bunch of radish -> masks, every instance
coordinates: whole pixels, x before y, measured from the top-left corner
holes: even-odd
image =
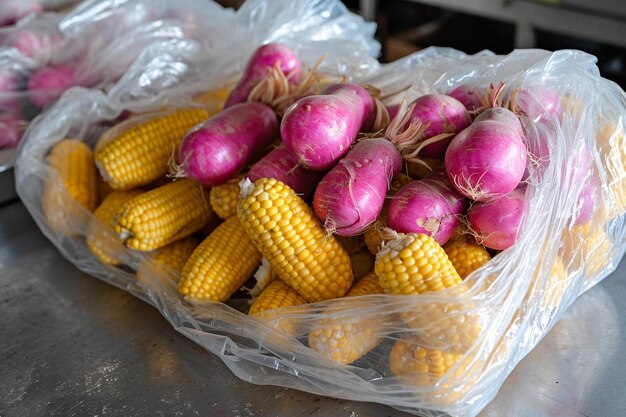
[[[263,45],[252,56],[241,79],[230,95],[222,112],[197,126],[188,133],[179,149],[176,175],[189,177],[209,186],[222,184],[238,175],[245,167],[250,167],[247,175],[250,180],[271,177],[281,180],[307,199],[313,194],[312,205],[315,213],[328,232],[347,237],[358,235],[373,227],[385,206],[388,226],[398,232],[428,234],[443,246],[464,223],[478,242],[493,250],[503,250],[514,244],[526,209],[526,185],[530,177],[539,179],[549,160],[548,140],[553,134],[548,123],[552,117],[561,118],[560,97],[551,90],[524,88],[510,91],[503,106],[500,98],[504,85],[487,90],[461,85],[447,94],[430,94],[419,97],[410,103],[385,107],[362,85],[345,82],[331,83],[318,88],[300,88],[298,98],[282,113],[260,98],[258,91],[279,79],[286,94],[299,89],[307,79],[295,54],[282,44]],[[578,224],[588,221],[598,192],[597,181],[587,181],[575,214]],[[420,164],[431,173],[396,190],[391,198],[387,195],[391,183],[410,164]],[[563,174],[580,176],[586,181],[589,165],[581,154],[575,169]],[[536,141],[526,140],[527,131]]]

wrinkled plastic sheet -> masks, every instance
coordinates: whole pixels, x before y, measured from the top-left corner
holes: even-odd
[[[303,32],[308,39],[297,42],[291,29],[309,23],[285,12],[285,22],[275,22],[279,15],[266,11],[267,4],[251,4],[248,17],[251,31],[272,21],[267,41],[281,41],[296,47],[310,66],[323,50],[331,55],[324,70],[378,87],[391,103],[433,92],[446,92],[463,83],[480,89],[504,81],[506,94],[517,88],[549,88],[559,93],[565,109],[563,117],[550,116],[543,120],[549,125],[549,160],[541,174],[532,171],[528,180],[526,210],[517,243],[465,278],[465,293],[452,289],[416,296],[377,295],[334,300],[283,309],[279,317],[296,325],[298,331],[291,336],[274,329],[275,320],[257,320],[238,311],[245,302],[191,304],[178,293],[175,273],[155,264],[149,279],[139,282],[133,271],[141,263],[150,262],[146,255],[125,251],[125,269],[102,265],[89,253],[84,240],[86,225],[94,220],[85,210],[70,225],[79,236],[71,237],[55,234],[42,213],[41,200],[45,180],[54,175],[43,160],[51,145],[66,137],[79,137],[92,144],[98,137],[97,123],[115,118],[124,107],[139,111],[153,110],[188,96],[198,86],[218,88],[243,68],[244,60],[224,70],[185,69],[165,93],[151,90],[151,70],[130,75],[107,95],[97,91],[74,90],[31,126],[17,162],[17,186],[19,195],[45,235],[75,266],[154,305],[175,329],[219,357],[240,379],[257,384],[278,385],[345,399],[378,402],[421,415],[475,416],[492,400],[515,365],[534,348],[576,298],[614,270],[624,253],[626,190],[624,139],[626,96],[617,85],[600,77],[594,56],[575,51],[518,50],[504,57],[485,52],[470,56],[451,49],[430,48],[383,67],[364,59],[334,57],[336,43],[316,42],[313,26]],[[389,351],[397,340],[411,334],[420,337],[425,347],[445,352],[451,341],[431,333],[429,327],[407,329],[400,317],[401,313],[427,312],[440,320],[480,324],[480,333],[444,375],[434,381],[411,381],[394,376],[389,367]],[[374,336],[383,339],[377,347],[351,365],[339,365],[309,348],[306,335],[325,321],[372,326]],[[581,152],[590,154],[591,168],[585,169],[584,177],[598,176],[603,197],[597,201],[592,220],[582,228],[573,223],[584,181],[576,180],[571,172],[579,166]],[[550,273],[558,259],[563,263],[567,277],[555,284]],[[176,66],[182,53],[153,63],[157,66]],[[529,143],[540,139],[529,130],[526,138]],[[342,19],[323,20],[322,29]],[[67,206],[80,210],[68,196]],[[334,14],[323,12],[317,18],[324,19]],[[316,6],[334,4],[330,2],[316,2]],[[521,120],[525,124],[539,121]]]

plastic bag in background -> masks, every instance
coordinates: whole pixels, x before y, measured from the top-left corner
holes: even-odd
[[[67,7],[79,2],[81,0],[3,0],[0,10],[0,27],[10,25],[30,15],[32,16],[37,15],[45,11],[56,10]]]
[[[113,2],[106,0],[93,0],[84,3],[68,15],[48,14],[27,17],[14,26],[0,31],[0,60],[3,64],[0,76],[0,121],[7,129],[0,141],[0,148],[14,145],[28,122],[42,110],[59,98],[64,91],[74,86],[106,88],[110,84],[118,80],[140,55],[154,47],[158,49],[172,41],[204,46],[208,50],[236,25],[234,12],[207,0],[183,0],[176,2],[177,10],[183,15],[193,15],[202,20],[215,22],[201,30],[187,26],[188,22],[173,15],[171,2],[160,0]]]

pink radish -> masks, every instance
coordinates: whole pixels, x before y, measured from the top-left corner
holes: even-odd
[[[325,173],[320,171],[310,171],[303,168],[298,165],[298,159],[294,156],[282,145],[273,150],[254,164],[246,176],[253,182],[261,178],[274,178],[279,180],[287,185],[297,193],[302,195],[302,198],[306,200],[310,197],[319,182]]]
[[[27,122],[23,120],[18,113],[11,112],[9,113],[0,114],[0,148],[13,147],[17,145],[27,125]]]
[[[471,207],[468,213],[468,219],[471,227],[477,238],[478,242],[489,248],[497,250],[502,250],[506,249],[514,244],[516,240],[522,217],[524,213],[525,199],[525,193],[526,189],[523,187],[514,190],[508,194],[495,200],[486,203],[478,202]]]
[[[44,108],[55,101],[68,89],[72,87],[81,85],[86,86],[89,84],[81,80],[78,75],[78,71],[76,65],[70,64],[65,65],[45,67],[35,72],[30,78],[28,82],[28,95],[33,104],[40,108]]]
[[[522,127],[517,117],[507,109],[496,107],[487,110],[477,117],[473,123],[454,138],[447,150],[444,163],[449,179],[458,192],[467,197],[479,201],[489,201],[497,199],[513,191],[518,185],[523,177],[526,168],[527,152],[524,140]]]
[[[281,136],[285,145],[300,161],[300,165],[308,169],[317,170],[327,170],[334,166],[338,160],[346,154],[360,132],[369,130],[373,120],[375,104],[369,93],[361,85],[345,83],[333,85],[323,90],[321,94],[307,97],[299,100],[286,111],[280,127]]]
[[[402,166],[402,158],[395,145],[383,138],[363,140],[357,143],[348,153],[320,182],[315,192],[313,206],[316,216],[323,222],[326,229],[341,236],[352,236],[362,232],[375,221],[383,206],[389,184],[393,178],[400,173]]]
[[[546,119],[551,116],[561,119],[563,112],[563,108],[561,102],[561,98],[557,92],[546,87],[534,86],[529,86],[516,89],[510,94],[509,101],[509,108],[516,113],[521,113],[527,116],[537,122],[542,119]]]
[[[253,102],[247,102],[234,105],[192,128],[181,143],[178,154],[179,167],[175,175],[188,177],[208,186],[215,186],[227,182],[271,144],[278,133],[278,124],[276,116],[271,108],[261,103]]]
[[[446,150],[454,135],[469,126],[472,121],[469,113],[463,104],[454,98],[443,94],[429,94],[417,98],[413,103],[413,108],[410,119],[410,123],[415,123],[421,126],[420,138],[417,142],[425,142],[429,139],[440,135],[449,134],[448,137],[443,137],[435,142],[425,146],[420,152],[421,155],[434,158],[443,158]]]
[[[271,69],[278,65],[284,74],[289,77],[290,82],[298,83],[301,73],[301,65],[297,57],[290,49],[283,45],[279,44],[268,44],[259,47],[249,60],[243,75],[238,83],[231,92],[226,102],[224,107],[227,108],[235,104],[247,101],[250,93],[255,86],[267,76]]]
[[[477,90],[467,85],[460,85],[448,93],[449,96],[454,98],[460,102],[465,106],[468,111],[475,111],[480,108],[486,103],[482,103],[486,97],[482,98],[481,97]]]
[[[50,56],[53,49],[59,46],[63,39],[62,34],[54,28],[45,31],[24,28],[18,29],[11,32],[2,43],[3,46],[16,48],[24,55],[30,57],[37,58],[45,61]]]
[[[438,170],[423,179],[409,183],[400,189],[391,200],[388,213],[388,226],[395,230],[404,233],[422,233],[433,237],[439,244],[443,245],[452,237],[454,230],[459,224],[459,220],[469,206],[469,201],[458,193],[450,184],[444,170]]]

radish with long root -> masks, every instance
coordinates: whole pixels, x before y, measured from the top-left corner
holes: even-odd
[[[327,170],[333,167],[347,152],[356,139],[359,132],[368,132],[376,123],[376,116],[382,111],[387,115],[383,105],[377,103],[363,86],[356,84],[346,83],[332,85],[323,90],[321,94],[309,96],[299,100],[286,111],[281,123],[280,130],[282,139],[287,149],[297,157],[301,166],[314,170]]]
[[[244,167],[255,159],[265,149],[269,147],[278,134],[278,122],[274,111],[269,107],[261,103],[247,102],[234,105],[192,128],[183,139],[178,152],[178,159],[179,165],[173,167],[173,176],[191,178],[207,186],[216,186],[226,182],[238,174]]]
[[[382,209],[390,182],[394,177],[400,173],[402,166],[402,157],[394,144],[384,138],[361,140],[348,153],[322,180],[317,187],[314,195],[313,206],[316,215],[324,224],[325,229],[330,233],[335,233],[341,236],[353,236],[366,230],[376,219]]]
[[[391,200],[388,212],[388,226],[395,230],[404,233],[421,233],[431,236],[442,246],[453,236],[455,228],[460,224],[460,219],[465,213],[469,205],[469,200],[462,196],[450,184],[446,174],[443,170],[438,170],[421,180],[411,182],[400,189]]]

